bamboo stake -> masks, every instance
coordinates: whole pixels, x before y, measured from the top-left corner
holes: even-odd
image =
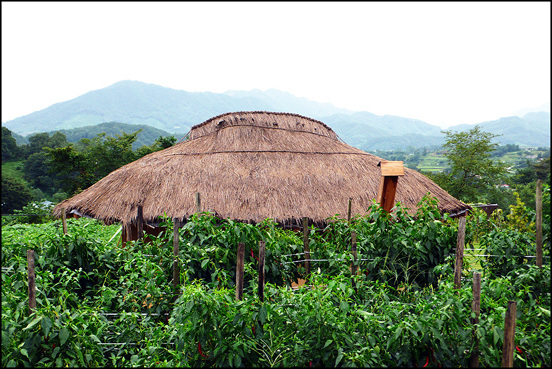
[[[265,263],[265,242],[263,241],[259,241],[259,263],[258,272],[259,276],[258,287],[258,292],[261,303],[262,302],[264,301],[264,293],[265,273],[264,269]]]
[[[502,367],[513,367],[514,341],[516,318],[516,307],[517,303],[514,301],[508,301],[508,305],[506,314],[505,318],[504,329],[504,341],[502,353]]]
[[[177,293],[180,280],[180,275],[178,258],[179,254],[179,231],[178,231],[180,224],[179,220],[177,218],[173,218],[173,276],[173,285],[175,293]]]
[[[477,325],[479,322],[480,311],[481,281],[481,274],[474,271],[473,276],[473,293],[472,310],[475,314],[475,316],[472,320],[472,324]],[[475,327],[472,335],[474,342],[474,350],[470,356],[469,367],[477,368],[479,365],[479,340],[477,337]]]
[[[456,259],[455,264],[454,281],[455,289],[460,289],[461,283],[461,277],[463,261],[464,247],[465,234],[466,224],[466,217],[460,217],[459,220],[458,236],[457,240]]]
[[[542,180],[538,178],[537,182],[536,193],[536,265],[540,268],[542,268],[543,251],[542,246]]]
[[[35,269],[34,250],[27,250],[28,274],[28,286],[29,308],[29,315],[35,311],[36,307],[36,294],[35,273]]]
[[[305,254],[304,255],[305,261],[306,275],[305,280],[307,281],[311,270],[310,257],[309,237],[308,230],[309,232],[308,225],[308,217],[304,217],[302,218],[303,230],[304,250]]]
[[[240,242],[238,245],[237,257],[236,276],[236,300],[239,301],[243,299],[243,287],[244,265],[244,252],[245,244]]]

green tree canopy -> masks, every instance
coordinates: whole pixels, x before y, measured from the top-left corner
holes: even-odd
[[[507,173],[505,165],[499,162],[493,162],[491,155],[499,144],[490,142],[493,138],[499,136],[481,130],[478,125],[466,132],[442,131],[446,135],[443,147],[445,151],[445,156],[450,163],[451,169],[449,173],[439,175],[433,178],[439,185],[453,196],[465,202],[486,202],[497,190],[496,186],[501,184]]]
[[[2,177],[1,208],[3,214],[11,214],[15,209],[20,209],[32,200],[32,194],[29,188],[23,183],[8,175],[3,174]]]
[[[12,136],[12,132],[6,127],[2,127],[2,161],[18,158],[21,154],[21,150],[17,145],[15,138]]]

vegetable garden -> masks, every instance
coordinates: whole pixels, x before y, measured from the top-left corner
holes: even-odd
[[[471,354],[478,349],[480,366],[500,366],[504,336],[504,320],[508,301],[517,301],[514,366],[550,366],[550,189],[545,185],[543,221],[544,261],[541,269],[530,256],[535,255],[534,212],[521,207],[507,217],[490,217],[476,208],[467,218],[465,256],[460,290],[453,287],[454,259],[459,220],[439,215],[434,198],[425,197],[415,217],[408,215],[399,203],[390,216],[374,204],[365,215],[348,221],[334,217],[325,229],[308,228],[311,269],[306,286],[291,289],[291,283],[306,277],[303,260],[303,235],[278,227],[271,219],[255,225],[215,218],[207,213],[196,214],[179,229],[179,290],[173,289],[173,223],[165,218],[167,229],[158,236],[120,246],[119,225],[107,226],[89,218],[68,219],[68,234],[62,233],[61,220],[40,224],[8,224],[2,226],[2,367],[118,366],[129,367],[247,366],[361,367],[406,366],[411,367],[468,366]],[[243,299],[235,300],[237,244],[245,243],[244,286]],[[35,250],[36,308],[29,312],[27,250]],[[480,322],[472,323],[472,272],[482,273]],[[266,243],[264,300],[257,294],[259,240]],[[357,257],[351,255],[351,231],[356,233]],[[350,274],[353,262],[360,272]]]

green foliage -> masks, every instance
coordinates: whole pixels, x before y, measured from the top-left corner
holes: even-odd
[[[508,300],[517,302],[515,366],[550,366],[550,263],[535,268],[532,258],[519,262],[517,255],[532,255],[533,235],[508,226],[507,219],[487,219],[485,212],[474,212],[468,220],[466,240],[505,257],[486,260],[481,289],[481,313],[478,325],[471,324],[471,281],[463,278],[461,290],[454,289],[452,270],[447,258],[456,244],[457,221],[438,214],[435,199],[428,196],[420,203],[418,214],[411,218],[399,204],[390,216],[373,205],[366,216],[354,218],[350,223],[335,217],[325,230],[309,229],[311,258],[329,261],[314,262],[308,285],[293,291],[288,284],[304,276],[304,269],[288,261],[301,261],[303,246],[302,234],[282,229],[269,219],[257,225],[219,219],[204,213],[193,216],[179,231],[180,288],[173,291],[173,225],[169,218],[164,220],[165,230],[158,236],[120,246],[120,225],[105,226],[89,218],[68,219],[68,235],[62,235],[60,220],[39,224],[18,224],[2,227],[2,367],[86,367],[209,367],[218,366],[245,367],[350,367],[427,366],[466,367],[474,346],[472,334],[479,338],[480,366],[501,366],[504,315]],[[27,306],[27,249],[35,250],[37,309],[30,315]],[[234,289],[237,242],[246,245],[244,299],[236,302]],[[264,303],[257,296],[258,241],[266,242],[266,278]],[[357,233],[359,275],[351,276],[351,230]],[[549,198],[549,188],[545,186],[545,197]]]
[[[445,156],[449,160],[451,168],[450,172],[447,176],[436,177],[437,183],[455,197],[466,202],[476,202],[484,200],[483,195],[494,191],[495,186],[501,184],[502,179],[506,173],[506,169],[503,164],[493,162],[491,155],[498,145],[497,143],[491,143],[492,138],[497,136],[487,132],[481,131],[479,125],[467,132],[460,132],[444,131],[446,138],[443,147],[446,151]]]
[[[16,159],[20,157],[21,153],[21,149],[17,145],[15,138],[12,136],[12,132],[6,127],[2,127],[2,139],[1,137],[2,145],[2,162],[9,160]]]
[[[2,214],[11,214],[14,210],[22,207],[26,204],[32,199],[32,195],[30,190],[27,185],[11,176],[7,175],[2,175],[2,185],[1,198],[2,204]]]

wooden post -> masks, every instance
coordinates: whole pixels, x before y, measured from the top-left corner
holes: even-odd
[[[384,210],[389,213],[394,205],[396,190],[399,176],[404,176],[404,169],[402,161],[389,161],[387,162],[381,162],[377,165],[381,167],[380,187],[379,187],[377,201]]]
[[[66,213],[65,208],[62,208],[61,210],[62,218],[63,234],[67,234],[68,233],[67,226]]]
[[[306,274],[305,281],[307,281],[310,273],[311,267],[310,256],[309,235],[308,221],[308,217],[304,217],[302,218],[303,230],[304,252]]]
[[[238,245],[237,257],[236,274],[236,300],[239,301],[243,299],[243,287],[244,265],[244,253],[245,247],[244,243],[239,242]]]
[[[542,180],[538,178],[536,189],[536,265],[540,268],[542,268],[543,253],[542,244]]]
[[[137,216],[136,220],[137,224],[137,239],[141,239],[143,236],[143,207],[142,205],[138,205],[137,212]]]
[[[517,305],[515,301],[508,301],[508,305],[506,314],[505,318],[504,331],[504,340],[502,354],[502,367],[513,367],[514,341],[516,318],[516,305]]]
[[[28,274],[28,286],[29,308],[29,315],[35,311],[36,307],[36,296],[35,273],[35,269],[34,250],[27,250]]]
[[[354,279],[356,272],[357,268],[356,264],[357,254],[357,248],[356,231],[352,231],[351,234],[351,242],[352,240],[351,248],[352,252],[353,260],[351,267],[352,279],[352,285],[356,292],[356,283]]]
[[[196,213],[198,213],[198,215],[201,211],[201,201],[200,194],[198,191],[195,195]]]
[[[177,293],[180,281],[180,274],[178,258],[179,254],[179,230],[180,222],[178,218],[173,218],[173,285],[175,293]]]
[[[481,281],[481,274],[474,271],[473,276],[473,293],[472,310],[475,314],[475,316],[472,320],[472,324],[477,325],[479,322],[480,311]],[[477,368],[479,365],[479,340],[476,334],[475,327],[472,335],[474,343],[474,350],[470,356],[469,367]]]
[[[349,224],[351,220],[351,214],[352,202],[352,198],[349,198],[348,203],[348,219],[347,217]]]
[[[258,292],[261,303],[262,302],[264,301],[264,293],[265,273],[264,269],[265,263],[265,242],[263,241],[259,241],[259,263],[258,272],[259,276],[258,287]]]
[[[465,234],[466,224],[466,217],[464,216],[459,218],[459,224],[457,241],[456,254],[455,266],[454,277],[454,284],[456,289],[460,289],[461,283],[461,277],[463,261],[464,247]]]

